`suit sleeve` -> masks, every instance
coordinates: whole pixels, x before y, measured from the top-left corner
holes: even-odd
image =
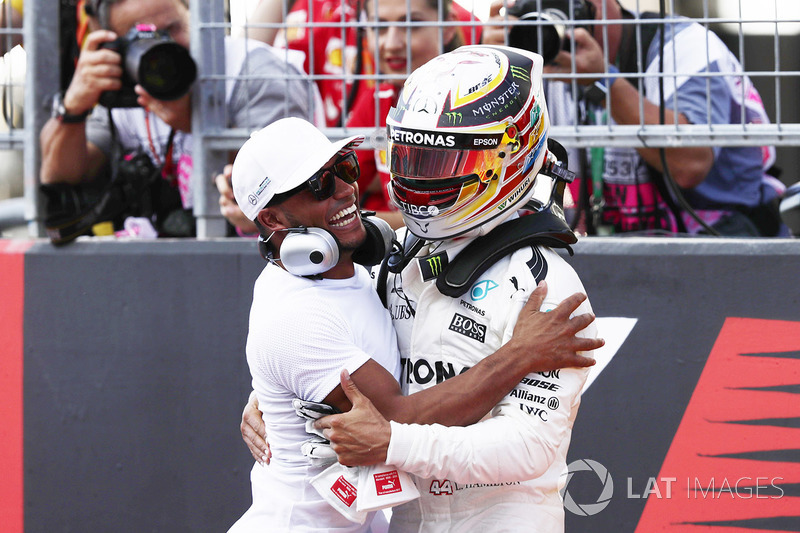
[[[543,475],[550,467],[562,442],[571,435],[571,429],[580,401],[580,391],[588,371],[575,369],[561,369],[559,379],[546,379],[537,374],[528,375],[492,412],[489,418],[469,427],[447,427],[439,425],[402,424],[391,422],[392,434],[386,462],[424,478],[445,478],[462,483],[498,483],[532,479]]]

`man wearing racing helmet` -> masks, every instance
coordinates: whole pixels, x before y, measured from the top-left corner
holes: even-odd
[[[585,291],[576,273],[556,252],[535,242],[567,245],[575,241],[558,208],[558,192],[564,188],[548,148],[548,114],[542,94],[542,58],[535,54],[503,47],[469,46],[438,57],[413,72],[388,120],[390,193],[406,221],[404,257],[392,257],[379,276],[379,292],[392,316],[401,356],[401,385],[406,395],[424,391],[480,363],[510,339],[519,311],[542,280],[549,290],[539,310],[549,311],[570,294]],[[350,413],[323,418],[314,425],[330,439],[342,465],[390,464],[415,475],[421,498],[393,508],[392,531],[412,531],[529,530],[533,522],[537,531],[564,531],[564,516],[559,490],[571,433],[588,370],[564,367],[556,371],[535,373],[523,377],[480,423],[465,427],[389,423],[351,381],[343,381],[343,389],[354,406]],[[591,339],[597,333],[592,323],[577,335]],[[584,300],[574,313],[591,313],[589,302]],[[539,212],[523,217],[517,215],[522,206]],[[496,262],[489,261],[485,249],[491,249]],[[242,430],[249,423],[246,409]]]
[[[402,94],[398,106],[392,109],[387,120],[391,179],[389,193],[392,201],[398,206],[411,233],[425,239],[440,241],[454,238],[469,232],[474,236],[484,234],[517,211],[534,192],[537,181],[554,183],[546,177],[536,178],[545,161],[549,120],[541,87],[541,79],[536,79],[534,59],[511,49],[483,47],[464,47],[456,54],[441,55],[413,73]]]
[[[496,344],[495,354],[484,353],[472,370],[418,394],[403,395],[397,380],[401,364],[390,317],[375,293],[369,273],[355,262],[375,264],[385,255],[384,236],[376,243],[357,209],[359,166],[352,150],[362,142],[362,135],[331,143],[322,132],[304,120],[287,117],[253,134],[236,156],[232,176],[234,194],[245,215],[259,228],[267,265],[255,284],[246,351],[254,386],[277,455],[269,470],[255,464],[252,471],[253,505],[230,531],[366,531],[373,514],[354,514],[350,499],[345,508],[328,498],[338,482],[317,494],[310,487],[328,475],[321,465],[307,462],[300,452],[307,437],[305,421],[295,416],[294,400],[321,402],[345,412],[351,405],[339,383],[342,368],[386,417],[397,421],[461,425],[475,422],[532,370],[554,371],[566,365],[592,365],[579,351],[601,346],[603,341],[574,335],[594,319],[590,314],[570,317],[586,296],[571,293],[553,314],[539,312],[545,288],[531,295],[531,304],[522,309],[523,298],[514,312],[522,313],[516,326],[508,330],[508,343]],[[361,260],[372,245],[380,250],[376,260]]]
[[[548,116],[542,92],[542,61],[539,56],[511,48],[479,46],[462,48],[436,58],[412,74],[388,120],[390,194],[402,212],[411,237],[405,242],[419,250],[400,271],[388,273],[386,298],[398,336],[404,392],[413,393],[434,385],[424,368],[447,368],[457,373],[476,364],[505,341],[515,323],[517,311],[541,279],[548,283],[548,295],[540,309],[549,310],[566,295],[584,289],[575,271],[549,247],[529,244],[500,259],[458,292],[441,281],[486,233],[495,245],[512,224],[545,222],[545,238],[564,234],[565,224],[551,196],[561,180],[549,175]],[[564,513],[559,494],[571,433],[588,369],[565,368],[555,372],[533,373],[522,380],[481,423],[458,429],[383,421],[353,386],[347,386],[355,410],[319,421],[343,464],[358,465],[381,461],[416,475],[421,498],[393,509],[392,528],[399,531],[516,531],[529,530],[534,522],[536,531],[564,531]],[[517,213],[523,206],[540,212],[521,218]],[[576,312],[592,312],[588,300]],[[580,334],[595,336],[593,324]]]

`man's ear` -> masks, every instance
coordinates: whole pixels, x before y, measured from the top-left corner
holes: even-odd
[[[269,233],[276,231],[286,229],[287,227],[282,220],[279,210],[272,208],[264,208],[259,213],[256,219]]]

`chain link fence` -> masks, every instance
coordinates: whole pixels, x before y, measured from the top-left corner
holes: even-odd
[[[24,99],[26,62],[24,49],[18,46],[22,40],[22,19],[20,14],[10,2],[2,2],[0,6],[0,81],[2,88],[0,95],[0,106],[2,110],[2,118],[0,122],[0,225],[19,225],[23,223],[24,202],[21,198],[23,194],[23,158],[24,136],[23,107]]]
[[[558,112],[563,116],[554,122],[550,134],[571,148],[602,146],[651,147],[694,146],[777,146],[777,165],[785,169],[781,179],[788,184],[800,180],[794,171],[800,164],[800,115],[796,95],[800,93],[800,4],[793,0],[666,0],[662,1],[622,0],[623,7],[636,12],[652,12],[647,19],[594,22],[606,41],[611,22],[633,27],[636,41],[640,46],[648,24],[664,25],[667,35],[675,25],[674,14],[692,18],[701,30],[695,60],[708,66],[713,60],[710,32],[714,32],[738,60],[728,71],[716,64],[700,73],[676,71],[670,63],[649,67],[640,58],[633,73],[620,73],[640,89],[662,84],[665,98],[674,97],[674,87],[683,76],[701,76],[706,82],[705,100],[709,107],[715,104],[712,86],[719,77],[741,86],[743,102],[747,100],[748,79],[758,91],[770,122],[752,123],[744,117],[729,124],[701,123],[627,124],[587,124],[577,102]],[[333,98],[345,116],[352,105],[351,92],[353,84],[377,84],[402,79],[376,71],[377,48],[369,34],[399,25],[407,32],[408,50],[416,27],[436,25],[441,35],[449,26],[458,26],[468,42],[476,41],[488,14],[488,2],[463,3],[467,16],[458,21],[378,21],[358,14],[358,5],[337,0],[314,2],[328,6],[325,10],[315,9],[301,22],[286,2],[275,1],[276,11],[270,18],[254,18],[255,0],[226,3],[190,0],[192,53],[199,69],[193,100],[193,185],[199,238],[225,235],[225,220],[220,216],[213,178],[251,132],[226,126],[225,83],[259,83],[256,77],[232,79],[225,74],[224,37],[229,34],[248,37],[307,35],[307,75],[319,86],[337,87],[321,94],[319,102],[325,112],[324,130],[332,139],[359,133],[367,135],[366,147],[379,147],[386,141],[377,100],[374,109],[374,127],[346,128],[328,112]],[[16,39],[24,38],[24,49],[11,50],[4,58],[3,87],[3,123],[0,132],[0,157],[12,156],[23,161],[22,168],[2,176],[0,186],[15,180],[24,184],[24,215],[30,235],[43,236],[41,200],[37,191],[41,149],[38,142],[39,131],[49,116],[49,98],[60,89],[58,50],[59,46],[59,7],[44,0],[29,0],[25,5],[23,28],[16,27],[9,16],[4,16],[0,39],[10,50]],[[545,74],[547,80],[564,79],[576,95],[588,75],[580,74],[574,64],[567,74]],[[519,23],[532,27],[552,26],[554,22],[540,19]],[[561,23],[568,29],[586,22],[565,20]],[[1,4],[3,12],[10,15],[12,2]],[[22,61],[9,59],[13,54],[22,55]],[[515,22],[499,23],[511,28]],[[289,52],[280,52],[290,61]]]

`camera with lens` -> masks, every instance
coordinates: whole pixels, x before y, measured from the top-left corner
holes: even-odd
[[[62,183],[41,185],[40,189],[43,194],[45,215],[44,224],[47,233],[52,243],[58,245],[69,243],[81,235],[91,234],[95,225],[102,222],[111,222],[115,230],[120,229],[125,216],[147,216],[153,211],[152,186],[161,175],[146,153],[139,153],[123,159],[118,164],[117,178],[101,183],[91,183],[75,185]]]
[[[514,16],[523,21],[541,21],[537,24],[517,24],[511,27],[509,34],[509,45],[515,47],[538,53],[543,57],[545,64],[551,63],[561,50],[569,50],[569,41],[566,35],[566,27],[581,27],[591,31],[591,24],[567,24],[567,21],[593,21],[595,16],[594,6],[585,0],[520,0],[507,9],[507,14]]]
[[[153,97],[160,100],[175,100],[186,94],[196,78],[197,70],[196,65],[186,48],[177,43],[164,31],[158,31],[154,25],[142,24],[133,27],[127,35],[110,42],[104,43],[100,47],[117,51],[122,57],[122,88],[118,91],[107,91],[102,94],[99,101],[104,107],[138,107],[137,96],[134,91],[135,84],[139,84]]]

